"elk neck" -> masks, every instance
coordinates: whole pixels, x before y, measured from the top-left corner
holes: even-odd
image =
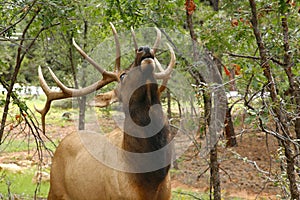
[[[137,100],[135,94],[133,94],[134,98],[129,101],[129,112],[125,112],[124,135],[123,146],[124,150],[131,152],[139,153],[143,153],[152,152],[158,150],[168,144],[169,140],[169,129],[168,124],[164,116],[163,112],[159,98],[158,89],[158,85],[154,83],[149,83],[144,85],[137,89],[134,93],[144,94],[143,95],[139,95],[141,98]],[[155,134],[151,128],[143,128],[150,124],[154,127],[161,127]],[[155,106],[155,111],[152,112],[152,120],[148,114],[152,106]],[[137,129],[131,125],[132,121],[141,128]],[[139,136],[141,137],[134,137]]]
[[[129,112],[125,112],[124,135],[123,142],[123,146],[124,150],[131,152],[140,153],[145,153],[152,152],[158,150],[162,148],[170,142],[170,138],[169,127],[167,121],[164,116],[159,97],[158,86],[156,83],[148,83],[139,88],[134,92],[138,94],[133,94],[134,98],[129,101]],[[149,184],[149,187],[154,187],[160,183],[167,176],[170,165],[162,168],[152,172],[141,173],[135,174],[135,179],[138,184]],[[148,125],[149,123],[154,124],[155,127],[160,127],[156,134],[150,129],[139,129],[133,128],[130,124],[131,120],[139,126],[143,127]],[[165,161],[171,159],[171,152],[167,151],[154,160],[149,162],[158,162],[165,163]],[[154,111],[150,120],[149,111],[152,106],[156,106],[155,113]],[[137,167],[133,165],[140,165],[137,163],[132,163],[133,167]],[[142,137],[135,137],[132,133],[135,135],[139,135]],[[136,99],[138,96],[142,98]],[[146,137],[150,135],[150,137]]]

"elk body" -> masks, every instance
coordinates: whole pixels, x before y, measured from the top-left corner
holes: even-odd
[[[136,56],[132,65],[127,69],[123,71],[120,70],[120,50],[118,36],[112,24],[111,24],[115,39],[116,45],[116,59],[115,72],[108,72],[96,64],[90,57],[85,54],[74,41],[74,45],[84,58],[90,62],[103,76],[101,80],[85,88],[76,90],[64,86],[50,69],[51,75],[61,90],[61,92],[55,92],[50,90],[44,79],[40,67],[39,70],[39,78],[43,89],[47,96],[47,101],[43,110],[35,109],[42,114],[43,129],[45,132],[45,116],[48,111],[53,100],[85,95],[99,89],[108,84],[114,81],[118,82],[117,88],[113,91],[96,96],[95,101],[95,105],[104,106],[116,100],[121,101],[125,116],[124,127],[116,129],[107,135],[107,139],[113,144],[126,152],[139,153],[141,154],[156,151],[167,145],[170,141],[170,136],[168,122],[165,118],[160,103],[160,95],[163,90],[173,68],[175,64],[175,55],[170,45],[171,60],[166,70],[162,69],[158,61],[155,57],[155,53],[160,41],[161,33],[157,28],[157,38],[152,49],[148,47],[138,47],[132,30],[136,52]],[[95,135],[87,132],[83,134],[73,133],[65,137],[57,148],[53,158],[51,170],[50,185],[50,189],[48,199],[89,199],[87,200],[98,199],[163,200],[167,200],[171,198],[171,193],[169,169],[169,164],[153,171],[146,171],[128,172],[112,168],[107,166],[95,158],[86,148],[83,144],[82,140],[93,143],[97,142]],[[140,164],[121,157],[121,160],[128,169],[137,169]],[[150,160],[150,162],[170,162],[172,154],[168,151],[156,160]],[[158,133],[153,134],[151,129],[136,129],[135,126],[144,127],[151,123],[155,127],[159,127]],[[163,79],[163,85],[159,86],[156,79]],[[158,68],[159,72],[154,71]]]

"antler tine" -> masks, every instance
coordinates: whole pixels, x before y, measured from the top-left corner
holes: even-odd
[[[116,73],[109,72],[104,69],[103,69],[90,57],[81,49],[77,43],[76,43],[74,38],[72,38],[73,44],[77,51],[91,64],[104,76],[107,76],[118,79],[116,75],[114,74]],[[52,71],[51,75],[54,74]],[[51,68],[50,71],[51,73]],[[53,75],[52,77],[54,78]],[[73,90],[72,92],[74,92]]]
[[[36,108],[35,104],[34,106],[35,110],[41,114],[42,128],[43,133],[45,133],[45,117],[47,113],[50,109],[51,103],[51,101],[47,101],[43,109],[40,109]]]
[[[115,67],[115,71],[118,72],[120,71],[121,59],[120,44],[118,35],[116,30],[113,24],[110,21],[110,23],[114,36],[116,48],[116,54]]]
[[[51,69],[49,66],[48,69],[52,77],[57,85],[62,91],[62,92],[71,97],[74,92],[75,94],[75,91],[72,91],[72,89],[65,86],[57,77]]]
[[[104,69],[103,69],[91,58],[79,47],[75,41],[75,40],[73,37],[72,40],[74,46],[81,55],[91,64],[102,74],[106,72]]]
[[[159,61],[158,61],[156,57],[154,57],[154,59],[155,63],[158,68],[160,72],[163,72],[164,70],[161,65]]]
[[[42,128],[44,134],[45,132],[45,116],[48,111],[49,111],[50,107],[50,102],[47,101],[45,107],[42,109],[38,109],[34,104],[34,109],[39,113],[42,115]],[[41,70],[41,68],[39,65],[38,71],[39,81],[42,88],[46,95],[51,91],[44,78]]]
[[[41,114],[42,116],[42,127],[44,134],[45,132],[45,117],[48,112],[50,109],[51,104],[52,100],[66,98],[72,96],[72,93],[70,94],[62,92],[53,92],[49,87],[45,80],[40,66],[39,65],[38,71],[39,81],[41,86],[47,97],[47,100],[45,105],[43,109],[39,109],[34,106],[35,110]],[[57,78],[54,74],[50,68],[49,69],[50,71],[52,76],[54,75],[56,79],[62,84]]]
[[[159,91],[160,93],[164,91],[166,87],[167,83],[169,79],[170,78],[166,76],[163,80],[161,85],[159,89]],[[154,60],[156,65],[160,72],[163,72],[164,70],[161,65],[159,61],[158,61],[156,57],[154,57]]]
[[[135,33],[133,27],[131,27],[131,32],[133,40],[134,45],[136,52],[138,50],[138,46]]]
[[[154,54],[155,54],[161,42],[161,33],[160,29],[159,29],[156,27],[155,27],[157,34],[156,40],[154,44],[152,49],[153,49]]]
[[[52,91],[47,84],[45,80],[40,66],[39,65],[38,72],[40,84],[47,97],[47,99],[45,105],[43,109],[39,109],[35,107],[35,110],[41,114],[42,116],[42,126],[44,134],[45,132],[45,117],[49,110],[50,110],[51,102],[54,100],[63,99],[73,97],[77,97],[86,95],[91,93],[101,88],[109,83],[114,81],[118,81],[118,79],[117,74],[104,71],[103,74],[103,79],[92,84],[84,88],[78,89],[74,89],[66,87],[57,77],[50,68],[48,68],[52,77],[61,91]]]
[[[57,77],[50,68],[48,68],[52,77],[57,85],[62,91],[56,92],[58,91],[52,91],[47,84],[45,80],[40,65],[38,69],[38,73],[40,84],[47,97],[45,105],[43,109],[39,109],[35,107],[35,110],[42,115],[42,126],[44,134],[45,132],[45,117],[49,110],[50,110],[51,102],[54,100],[62,99],[66,98],[83,96],[93,92],[114,81],[119,81],[117,74],[112,72],[109,72],[103,69],[91,58],[78,46],[73,37],[72,39],[73,45],[82,56],[90,63],[101,73],[103,77],[101,80],[94,83],[84,88],[78,89],[69,88],[64,85]],[[118,71],[120,70],[120,46],[117,33],[112,23],[110,23],[114,34],[116,45],[116,62],[115,66]]]
[[[161,66],[160,67],[160,63],[157,60],[157,58],[155,61],[157,65],[161,72],[158,72],[154,74],[155,78],[160,79],[170,78],[169,77],[172,71],[174,66],[175,66],[176,58],[173,48],[167,43],[167,45],[169,48],[171,55],[171,59],[169,64],[167,68],[168,69],[163,70]]]

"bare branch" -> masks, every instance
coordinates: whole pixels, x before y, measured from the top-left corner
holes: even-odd
[[[17,25],[18,24],[25,19],[25,18],[31,10],[37,1],[38,0],[34,0],[32,4],[31,4],[26,12],[21,18],[11,25],[6,28],[0,32],[0,35],[4,34],[6,32],[10,29]]]
[[[260,60],[260,57],[245,55],[236,54],[229,52],[228,51],[225,55],[227,54],[229,56],[243,58],[256,60]],[[282,63],[282,62],[278,60],[273,57],[268,57],[268,61],[269,60],[281,66],[285,66],[287,65],[286,63]]]

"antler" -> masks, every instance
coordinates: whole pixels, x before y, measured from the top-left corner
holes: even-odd
[[[51,104],[53,100],[63,99],[73,97],[77,97],[86,95],[94,91],[98,90],[104,86],[114,81],[119,81],[116,71],[115,73],[109,72],[103,69],[91,58],[77,45],[73,38],[73,44],[79,53],[91,64],[101,73],[103,77],[101,80],[94,83],[84,88],[78,89],[69,88],[64,85],[57,77],[50,68],[48,68],[52,77],[57,85],[61,90],[59,92],[51,90],[45,80],[40,66],[38,69],[38,73],[40,84],[47,97],[45,105],[43,109],[39,109],[35,107],[35,110],[41,114],[42,122],[42,129],[45,134],[45,117],[50,108]],[[111,26],[114,34],[116,45],[116,60],[115,67],[118,72],[120,69],[120,47],[117,33],[112,23],[111,22]]]
[[[174,66],[175,66],[176,58],[173,48],[167,43],[166,43],[169,48],[171,55],[171,57],[170,62],[167,68],[168,69],[163,70],[163,69],[160,64],[158,60],[155,58],[154,58],[156,65],[159,69],[162,72],[158,72],[154,74],[154,77],[157,79],[167,79],[169,78]]]
[[[161,42],[161,31],[156,27],[155,27],[157,34],[156,40],[154,44],[152,49],[153,49],[154,54],[155,54]]]
[[[157,35],[156,39],[152,48],[154,54],[156,53],[157,49],[159,46],[161,42],[161,31],[156,27],[155,27],[157,34]],[[138,50],[138,46],[135,34],[133,27],[131,27],[131,32],[133,40],[134,46],[137,53]]]
[[[160,72],[159,73],[155,73],[155,77],[159,79],[159,78],[163,79],[162,84],[159,89],[160,92],[163,92],[165,89],[168,81],[170,77],[170,75],[172,71],[174,66],[175,66],[176,58],[172,47],[167,43],[168,48],[169,47],[171,54],[171,60],[169,64],[169,65],[166,70],[163,69],[159,61],[154,56],[154,60],[156,64],[156,65]]]
[[[137,42],[135,33],[133,28],[131,26],[131,32],[132,36],[135,49],[136,56],[135,58],[134,65],[133,63],[132,67],[138,66],[140,64],[141,60],[142,57],[144,53],[143,51],[139,51],[139,48]],[[156,27],[155,27],[157,34],[157,36],[152,49],[151,52],[152,50],[154,57],[155,55],[155,54],[159,45],[160,45],[161,39],[161,31]]]
[[[174,51],[172,47],[167,43],[167,45],[169,48],[171,55],[171,60],[169,65],[166,70],[163,70],[158,60],[157,60],[155,56],[154,59],[156,63],[157,66],[161,72],[155,73],[155,78],[160,79],[168,79],[171,73],[173,68],[175,65],[176,59]],[[154,54],[154,56],[161,42],[161,30],[156,27],[155,27],[157,34],[157,36],[154,44],[152,50]],[[139,54],[138,50],[138,46],[134,30],[131,26],[131,31],[133,39],[134,45],[136,52],[137,56],[136,57],[137,60],[139,58],[138,54]]]
[[[121,63],[121,59],[120,44],[117,32],[113,24],[110,21],[110,23],[114,36],[116,48],[116,53],[115,68],[115,72],[119,72],[120,70]]]
[[[138,46],[135,34],[133,27],[131,27],[131,32],[132,36],[135,49],[136,52],[138,50]]]
[[[160,71],[154,74],[156,79],[163,79],[162,85],[160,88],[161,93],[164,90],[174,66],[175,66],[176,59],[174,51],[172,47],[167,43],[167,45],[169,48],[171,55],[171,59],[169,64],[166,70],[164,70],[158,60],[154,56],[154,58],[156,65]],[[135,65],[139,64],[137,62],[140,58],[142,55],[141,53],[139,56],[138,46],[134,30],[131,26],[131,32],[135,49],[136,51],[136,56]],[[155,54],[161,42],[161,30],[156,27],[155,27],[157,34],[157,36],[152,49],[153,53]]]

